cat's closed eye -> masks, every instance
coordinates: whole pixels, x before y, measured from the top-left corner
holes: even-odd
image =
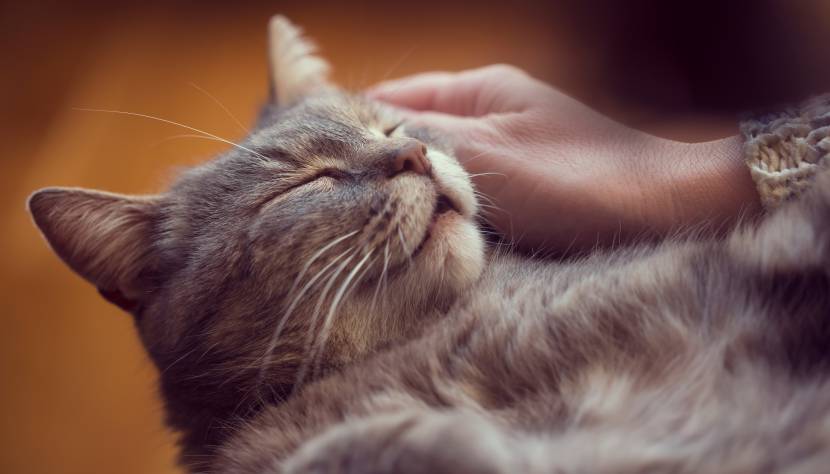
[[[288,188],[285,192],[288,192],[300,187],[317,182],[323,179],[338,180],[342,180],[348,177],[348,173],[342,170],[332,167],[328,167],[311,174],[311,175]]]
[[[332,188],[335,182],[343,180],[349,176],[345,171],[336,168],[328,167],[312,173],[305,177],[300,179],[295,183],[280,191],[267,196],[260,202],[259,207],[261,208],[282,198],[287,196],[294,191],[309,185],[319,184],[319,190],[322,191]],[[327,181],[324,185],[322,181]]]

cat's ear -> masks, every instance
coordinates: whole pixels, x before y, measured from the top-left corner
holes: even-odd
[[[330,67],[327,62],[315,54],[316,48],[313,42],[303,36],[301,29],[293,24],[285,17],[278,15],[271,18],[269,25],[269,54],[271,89],[272,102],[281,106],[287,106],[297,102],[304,97],[331,87],[328,79]]]
[[[155,256],[152,250],[154,222],[158,220],[160,200],[156,197],[135,197],[82,189],[66,188],[46,188],[36,192],[28,199],[28,207],[34,221],[53,249],[68,266],[98,287],[100,293],[110,301],[129,311],[135,310],[140,304],[146,289],[145,278],[154,265]]]

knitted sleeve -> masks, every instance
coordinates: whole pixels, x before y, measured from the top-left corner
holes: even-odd
[[[765,209],[770,210],[798,195],[809,186],[813,177],[820,168],[830,166],[830,94],[813,98],[797,107],[777,114],[769,115],[746,121],[741,124],[741,131],[745,140],[744,155]]]

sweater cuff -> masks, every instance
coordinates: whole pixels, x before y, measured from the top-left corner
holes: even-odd
[[[796,197],[809,187],[815,174],[823,167],[828,167],[830,162],[830,94],[816,97],[796,107],[777,114],[768,115],[746,121],[741,124],[741,132],[745,140],[744,151],[745,158],[765,209],[771,210],[788,200]]]

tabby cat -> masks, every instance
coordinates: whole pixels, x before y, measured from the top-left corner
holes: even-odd
[[[695,236],[604,251],[571,260],[532,259],[487,245],[477,222],[478,206],[469,177],[438,139],[400,123],[392,111],[361,96],[341,91],[327,81],[327,66],[293,24],[277,16],[270,23],[271,96],[252,134],[227,152],[182,174],[167,193],[149,196],[127,196],[83,189],[49,188],[34,193],[28,204],[35,221],[56,253],[108,299],[131,313],[145,348],[158,368],[169,425],[180,433],[181,461],[192,473],[493,473],[830,472],[830,174],[821,174],[810,192],[760,222],[722,237]]]

